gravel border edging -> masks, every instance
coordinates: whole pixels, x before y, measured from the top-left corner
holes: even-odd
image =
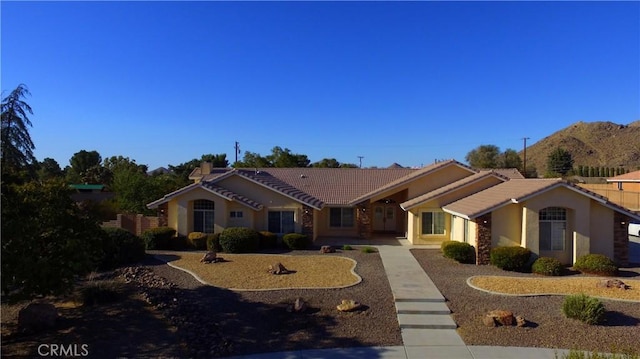
[[[468,286],[474,289],[491,294],[495,295],[499,295],[517,297],[524,297],[547,296],[566,296],[572,294],[560,293],[540,293],[520,294],[516,294],[497,292],[481,288],[472,284],[471,282],[473,278],[480,277],[486,277],[486,275],[480,275],[467,278],[466,282]],[[609,300],[622,302],[635,303],[640,303],[640,300],[620,299],[616,298],[604,297],[589,295],[591,297],[596,298],[602,300]],[[509,276],[503,276],[506,278],[510,278]],[[494,277],[499,277],[498,275]]]
[[[320,287],[304,287],[282,288],[254,289],[226,288],[227,290],[239,292],[252,292],[273,291],[296,290],[302,289],[303,290],[314,290],[318,289],[322,290],[331,289],[340,289],[352,287],[361,283],[363,278],[354,271],[358,262],[351,258],[341,256],[341,258],[351,261],[353,265],[350,270],[351,274],[357,278],[356,282],[351,284],[342,286]],[[169,266],[187,273],[194,277],[199,282],[204,285],[215,286],[205,281],[195,273],[187,269],[175,265],[161,258],[162,254],[157,255],[153,255],[153,257],[163,262]],[[285,256],[287,255],[273,254],[245,254],[248,255],[273,256]],[[171,252],[166,254],[172,254]]]

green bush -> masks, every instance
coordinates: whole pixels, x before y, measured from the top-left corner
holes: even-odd
[[[511,271],[527,271],[527,265],[531,256],[531,251],[527,248],[516,246],[507,246],[505,247],[499,247],[493,248],[490,252],[490,263],[495,266],[504,270]]]
[[[250,228],[238,227],[228,227],[220,234],[219,241],[224,252],[229,253],[241,253],[256,252],[259,248],[259,236],[258,232]]]
[[[198,250],[205,250],[207,247],[207,240],[208,236],[206,233],[200,232],[192,232],[188,234],[187,238],[190,246]]]
[[[179,235],[169,239],[168,249],[173,250],[186,250],[191,248],[190,244],[187,236],[183,236]]]
[[[217,233],[213,234],[209,234],[207,235],[206,244],[206,249],[209,251],[221,252],[222,248],[220,244],[220,233]]]
[[[589,254],[581,256],[577,259],[573,267],[577,270],[584,273],[607,276],[613,276],[617,274],[618,269],[614,262],[606,256],[599,254]]]
[[[537,274],[549,276],[560,276],[563,270],[563,266],[560,261],[554,258],[546,257],[539,257],[532,265],[532,272]]]
[[[361,251],[364,253],[375,253],[378,251],[375,248],[367,246],[366,246],[361,249]]]
[[[583,294],[579,294],[575,295],[570,295],[565,297],[562,308],[563,314],[568,318],[577,319],[588,324],[596,324],[602,321],[603,318],[606,311],[604,305],[597,298],[593,298]]]
[[[260,240],[259,247],[262,249],[274,248],[277,247],[277,241],[278,237],[277,234],[267,231],[260,231],[259,234]]]
[[[467,243],[463,242],[453,241],[445,241],[441,247],[444,256],[455,260],[461,263],[466,263],[471,264],[475,263],[475,248],[471,245]]]
[[[289,248],[295,250],[300,250],[308,248],[311,244],[311,242],[307,236],[302,234],[294,233],[290,233],[283,236],[283,243]]]
[[[348,245],[343,245],[342,248],[342,250],[353,250],[352,246]]]
[[[171,238],[175,235],[176,231],[172,228],[168,227],[156,227],[158,228],[149,229],[142,233],[141,237],[145,244],[146,249],[170,249],[170,242]]]
[[[127,231],[121,228],[103,228],[104,234],[102,242],[102,257],[100,263],[100,269],[110,269],[120,265],[134,263],[142,260],[145,255],[145,245],[142,239]]]

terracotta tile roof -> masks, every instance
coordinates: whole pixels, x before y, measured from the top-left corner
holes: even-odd
[[[492,176],[500,179],[505,182],[510,179],[492,170],[485,170],[470,176],[469,176],[447,185],[402,203],[400,205],[405,211],[426,202],[432,200],[466,186]]]
[[[443,207],[447,212],[469,218],[475,218],[510,203],[515,203],[557,185],[566,184],[562,179],[515,179],[497,185],[477,193],[454,202]]]
[[[640,170],[632,172],[610,178],[607,178],[606,182],[640,182]]]

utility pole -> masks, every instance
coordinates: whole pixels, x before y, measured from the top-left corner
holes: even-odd
[[[365,157],[363,156],[357,156],[359,159],[359,168],[362,168],[362,159]]]
[[[523,155],[523,173],[524,177],[527,177],[526,156],[526,150],[527,146],[526,143],[527,139],[531,139],[528,137],[523,137],[524,144]]]
[[[235,151],[235,160],[234,164],[237,164],[238,160],[238,155],[240,152],[239,142],[237,141],[235,141],[235,147],[234,145]]]

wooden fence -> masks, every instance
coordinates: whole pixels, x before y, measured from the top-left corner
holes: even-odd
[[[640,192],[636,192],[621,190],[619,190],[611,184],[580,184],[578,185],[588,190],[608,198],[612,202],[633,211],[640,212]]]

